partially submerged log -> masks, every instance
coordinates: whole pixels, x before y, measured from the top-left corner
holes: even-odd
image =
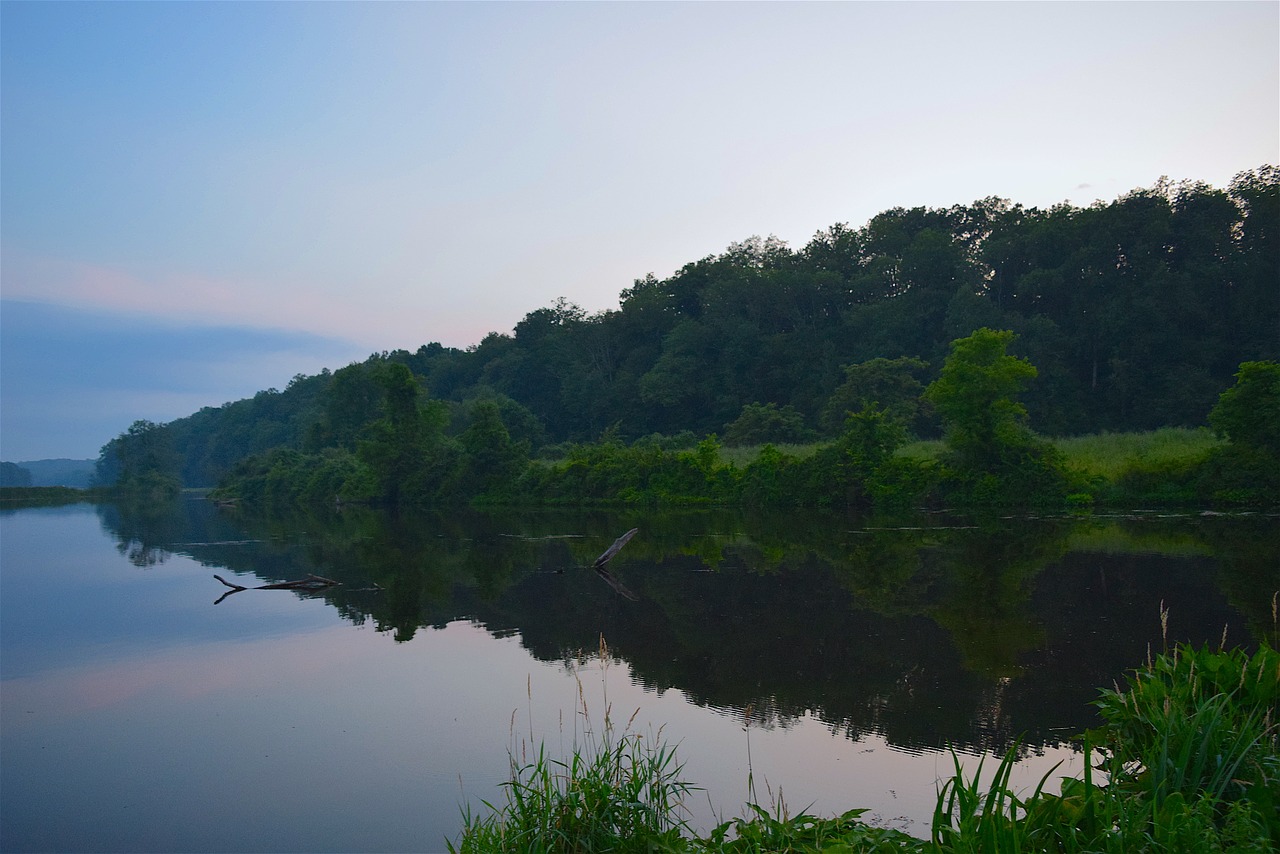
[[[603,553],[598,557],[592,565],[592,569],[617,593],[632,601],[638,601],[639,597],[627,588],[610,573],[606,568],[607,563],[638,533],[639,528],[633,528],[621,536]]]
[[[638,532],[639,528],[633,528],[621,536],[603,553],[592,563],[592,568],[598,570],[604,567]]]
[[[311,574],[307,578],[259,586],[251,588],[229,582],[215,573],[214,578],[230,589],[214,603],[219,603],[234,593],[249,589],[266,590],[297,590],[311,592],[321,590],[335,586],[339,586],[341,582]]]

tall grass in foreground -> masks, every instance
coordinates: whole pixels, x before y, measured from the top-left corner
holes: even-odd
[[[1020,796],[1007,788],[1015,752],[1007,754],[985,792],[974,779],[966,781],[957,762],[956,776],[942,787],[933,821],[932,850],[942,852],[1270,852],[1280,846],[1280,777],[1276,717],[1280,688],[1280,655],[1266,646],[1250,657],[1240,650],[1216,651],[1180,646],[1135,672],[1126,691],[1105,689],[1097,702],[1105,723],[1084,736],[1084,778],[1064,778],[1059,795],[1044,793],[1044,781],[1028,796]]]
[[[857,808],[833,819],[789,814],[779,792],[770,807],[748,802],[745,816],[722,824],[703,837],[695,836],[684,819],[683,798],[695,789],[680,778],[681,766],[661,740],[647,741],[627,732],[615,736],[607,723],[600,741],[568,761],[549,760],[541,749],[532,763],[513,763],[506,804],[479,818],[467,812],[458,852],[837,852],[1029,852],[1135,854],[1162,852],[1268,852],[1280,849],[1280,736],[1276,718],[1280,695],[1280,654],[1264,644],[1258,653],[1179,646],[1134,672],[1126,689],[1104,689],[1097,703],[1105,723],[1082,737],[1085,757],[1083,778],[1064,778],[1058,795],[1044,792],[1048,774],[1030,794],[1014,792],[1009,783],[1018,747],[1005,754],[988,783],[980,783],[982,766],[969,778],[955,759],[955,775],[940,786],[928,841],[863,823]]]
[[[615,728],[606,695],[602,728],[598,732],[590,728],[590,715],[580,680],[578,713],[587,725],[579,734],[575,718],[573,754],[565,759],[551,758],[542,744],[529,760],[526,745],[511,752],[511,779],[503,784],[507,801],[501,807],[483,801],[489,812],[481,817],[464,810],[464,832],[457,847],[450,841],[449,852],[476,854],[483,852],[547,852],[664,851],[682,850],[688,829],[684,799],[697,789],[682,779],[682,766],[659,732],[651,740],[630,729],[636,713],[620,731]],[[598,650],[602,669],[608,669],[608,649],[602,636]]]

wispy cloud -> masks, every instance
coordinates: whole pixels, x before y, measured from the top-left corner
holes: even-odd
[[[385,347],[385,341],[376,341],[380,318],[376,301],[358,295],[327,294],[324,300],[307,299],[305,283],[284,283],[243,278],[222,278],[182,271],[143,272],[120,267],[6,250],[3,259],[3,287],[5,297],[77,308],[154,317],[164,323],[225,324],[246,327],[303,331],[360,340],[371,348]]]
[[[50,304],[5,299],[0,304],[0,381],[5,401],[0,413],[0,452],[7,461],[54,457],[95,458],[102,445],[140,418],[163,422],[191,414],[201,408],[248,397],[265,388],[285,386],[296,373],[313,374],[366,357],[370,351],[355,343],[301,332],[230,325],[179,323],[134,313],[76,309]]]

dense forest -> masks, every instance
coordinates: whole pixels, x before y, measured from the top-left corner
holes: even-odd
[[[1243,364],[1280,359],[1280,166],[1241,172],[1224,191],[1198,182],[1160,183],[1090,207],[1026,208],[998,197],[943,209],[895,207],[858,228],[833,224],[796,251],[774,238],[753,237],[681,268],[667,279],[646,276],[621,293],[619,309],[590,314],[564,300],[528,313],[511,334],[493,333],[466,350],[429,343],[415,351],[384,352],[338,370],[296,376],[284,391],[273,389],[163,425],[140,422],[102,449],[98,480],[213,486],[232,476],[242,485],[276,470],[291,470],[293,496],[427,502],[477,494],[477,485],[524,478],[521,496],[547,499],[563,492],[527,480],[528,459],[583,460],[591,447],[632,448],[635,454],[684,449],[684,462],[711,480],[718,444],[845,442],[844,457],[865,476],[908,436],[955,438],[957,397],[940,388],[949,360],[968,358],[955,347],[978,330],[1001,330],[983,358],[1004,360],[1009,423],[1047,437],[1204,424]]]

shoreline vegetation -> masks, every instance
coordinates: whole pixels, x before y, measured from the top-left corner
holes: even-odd
[[[1212,457],[1227,447],[1227,442],[1207,428],[1170,428],[1149,431],[1103,434],[1046,439],[1061,455],[1065,468],[1075,480],[1086,482],[1095,490],[1088,505],[1079,501],[1069,509],[1084,511],[1090,506],[1103,508],[1203,509],[1228,507],[1238,509],[1267,506],[1269,502],[1232,501],[1230,496],[1216,496],[1187,486]],[[137,494],[136,490],[113,487],[10,487],[0,487],[0,505],[72,503],[86,501],[106,501]],[[783,461],[801,461],[816,456],[831,443],[782,443],[717,448],[717,464],[742,472],[776,455]],[[942,440],[914,440],[895,450],[895,458],[936,468],[947,449]],[[181,489],[173,492],[208,495],[229,504],[239,504],[242,492],[232,480],[222,489]],[[590,446],[569,448],[566,454],[555,459],[531,461],[536,465],[568,468],[588,451]],[[610,499],[602,498],[583,503],[624,506],[635,501],[636,492]],[[1172,480],[1153,485],[1151,474],[1162,471],[1175,474]],[[689,450],[657,444],[666,455],[676,455]],[[666,496],[671,504],[711,503]],[[648,503],[661,503],[662,499],[652,496]],[[496,505],[504,502],[477,502]]]
[[[1096,702],[1104,723],[1074,740],[1085,755],[1083,776],[1050,784],[1051,770],[1030,793],[1010,790],[1009,781],[1018,747],[1011,748],[985,783],[981,767],[969,778],[956,758],[954,776],[941,782],[928,840],[863,822],[860,808],[829,818],[790,813],[780,794],[761,805],[750,772],[744,814],[699,835],[690,828],[682,803],[699,790],[683,778],[683,767],[660,733],[648,737],[612,723],[608,702],[602,727],[578,732],[577,718],[590,719],[581,691],[571,756],[552,758],[544,745],[512,747],[510,779],[503,785],[505,800],[478,813],[463,809],[464,830],[448,847],[453,854],[489,854],[493,852],[838,852],[1164,852],[1268,852],[1280,845],[1280,655],[1264,642],[1252,656],[1241,650],[1178,645],[1132,672],[1125,688],[1102,689]],[[608,651],[601,637],[600,661],[607,668]],[[744,720],[748,754],[751,710]]]
[[[1149,506],[1155,508],[1248,508],[1259,503],[1214,496],[1186,487],[1196,471],[1228,444],[1207,428],[1165,428],[1131,433],[1108,433],[1045,440],[1059,451],[1066,469],[1076,481],[1086,482],[1095,490],[1088,505],[1103,508]],[[137,489],[110,487],[13,487],[0,487],[0,505],[49,504],[112,500],[137,495]],[[729,447],[717,446],[716,464],[741,473],[774,457],[785,464],[816,457],[831,443],[802,444],[771,444]],[[936,468],[947,450],[942,440],[914,440],[895,450],[894,458]],[[162,495],[182,493],[208,495],[227,504],[239,504],[243,491],[232,480],[220,490],[202,489],[158,490]],[[590,454],[590,445],[570,448],[565,456],[550,460],[535,460],[530,463],[553,470],[557,467],[572,468],[575,461]],[[710,502],[687,496],[649,496],[645,503],[688,505],[737,502]],[[603,497],[581,502],[595,506],[636,504],[639,490],[611,498]],[[1153,486],[1150,475],[1161,470],[1174,473],[1178,480]],[[657,444],[665,456],[676,456],[689,450]],[[523,501],[482,501],[479,505],[522,505]],[[530,507],[545,503],[564,506],[568,501],[530,502]],[[1088,509],[1082,501],[1069,508],[1077,511]]]
[[[680,505],[843,508],[877,512],[1002,509],[1071,510],[1119,506],[1252,508],[1280,506],[1280,362],[1242,363],[1235,385],[1223,392],[1208,418],[1214,430],[1182,428],[1051,440],[1033,433],[1019,396],[1038,373],[1028,360],[1008,353],[1015,334],[982,328],[954,343],[937,379],[925,387],[910,381],[911,364],[874,366],[904,392],[864,399],[858,410],[846,409],[843,431],[833,441],[779,446],[769,442],[726,449],[717,435],[644,438],[628,443],[609,433],[596,442],[555,446],[533,459],[527,442],[514,440],[496,403],[477,403],[470,425],[456,438],[446,437],[436,400],[420,404],[418,384],[407,367],[390,364],[383,377],[387,395],[382,417],[364,430],[354,450],[330,447],[314,454],[284,447],[240,461],[210,497],[222,503],[261,505],[573,506]],[[119,482],[122,488],[149,493],[176,492],[177,480],[154,466],[140,465]],[[130,457],[157,456],[161,428],[144,428],[130,438]],[[941,423],[941,440],[913,441],[909,425],[925,408]],[[765,407],[742,418],[768,423],[780,414]],[[738,434],[769,432],[746,426]]]
[[[1160,509],[1256,508],[1269,502],[1232,501],[1230,496],[1215,496],[1186,486],[1214,454],[1228,445],[1210,429],[1173,427],[1150,431],[1102,434],[1046,439],[1061,454],[1065,467],[1077,481],[1086,481],[1096,492],[1090,505],[1103,509],[1145,506]],[[106,487],[0,487],[0,501],[3,505],[105,501],[136,494],[135,490]],[[784,461],[800,461],[815,456],[830,443],[782,444],[717,447],[717,463],[741,472],[776,453]],[[895,450],[894,457],[936,467],[946,451],[943,440],[914,440]],[[188,494],[213,495],[213,499],[239,504],[240,492],[231,481],[224,489],[177,489]],[[571,448],[567,455],[551,460],[533,460],[534,465],[567,467],[590,446]],[[604,498],[586,502],[595,505],[624,505],[635,502],[634,493],[611,500]],[[1176,480],[1152,485],[1152,473],[1161,471],[1174,473]],[[672,504],[711,503],[666,496]],[[1079,511],[1088,509],[1082,501],[1069,508]],[[666,454],[679,454],[684,448],[663,449]],[[658,497],[647,503],[662,503]],[[497,505],[503,502],[478,502]]]
[[[391,364],[380,377],[386,394],[382,417],[363,428],[354,450],[330,447],[314,453],[283,447],[241,460],[208,496],[221,506],[325,506],[516,507],[733,506],[763,508],[803,507],[899,514],[922,510],[981,511],[995,509],[1084,512],[1094,508],[1258,509],[1280,507],[1280,362],[1245,362],[1209,414],[1210,428],[1175,428],[1050,439],[1033,433],[1019,396],[1038,372],[1028,360],[1007,353],[1015,334],[983,328],[955,342],[938,378],[924,388],[909,375],[915,366],[876,360],[877,385],[899,388],[900,394],[863,398],[859,411],[846,410],[843,432],[831,442],[750,444],[740,438],[776,431],[780,413],[762,406],[728,427],[741,439],[727,448],[716,435],[652,436],[626,443],[610,432],[595,442],[544,447],[535,459],[527,441],[514,440],[496,403],[477,403],[470,424],[455,438],[445,435],[440,401],[421,402],[418,382],[406,366]],[[165,426],[139,422],[103,450],[117,469],[114,485],[90,489],[3,487],[0,503],[63,502],[101,497],[163,499],[182,492]],[[942,423],[942,439],[913,439],[909,423],[926,408]]]
[[[30,506],[50,506],[107,500],[111,500],[117,494],[115,490],[103,488],[85,488],[54,486],[0,486],[0,509]]]

